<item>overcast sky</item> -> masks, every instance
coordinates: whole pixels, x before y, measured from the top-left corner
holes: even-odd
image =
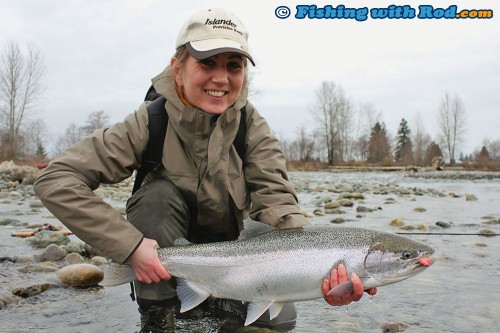
[[[32,117],[43,118],[49,127],[53,141],[72,123],[83,124],[91,112],[104,110],[113,122],[119,121],[139,106],[153,77],[167,65],[174,51],[175,39],[182,24],[195,10],[223,6],[238,15],[250,32],[250,50],[257,64],[253,71],[255,76],[253,86],[261,92],[253,102],[268,121],[272,129],[282,138],[293,138],[300,125],[312,129],[311,106],[314,100],[314,92],[323,81],[332,81],[341,85],[354,105],[371,104],[380,112],[389,132],[395,134],[402,117],[412,126],[418,113],[423,121],[427,132],[434,138],[438,135],[437,113],[443,94],[459,95],[465,105],[468,121],[467,142],[460,150],[469,153],[480,147],[483,139],[500,140],[500,6],[498,1],[470,0],[415,0],[275,1],[260,1],[86,0],[0,0],[0,52],[4,52],[7,41],[14,41],[23,47],[28,43],[34,43],[43,53],[46,69],[43,110]],[[436,9],[457,5],[458,9],[492,9],[495,16],[491,19],[368,19],[364,21],[349,19],[295,19],[296,5],[312,5],[319,7],[343,5],[350,8],[382,8],[393,4],[415,8],[418,15],[420,5],[433,5]],[[292,13],[287,19],[276,18],[275,8],[288,5]]]

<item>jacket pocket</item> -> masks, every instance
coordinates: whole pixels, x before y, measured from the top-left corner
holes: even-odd
[[[244,173],[238,177],[231,180],[228,187],[228,190],[237,208],[242,211],[249,209],[250,199],[248,191],[246,185]]]

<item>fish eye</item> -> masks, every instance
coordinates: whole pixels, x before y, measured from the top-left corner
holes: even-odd
[[[410,251],[404,251],[402,254],[401,258],[404,260],[408,260],[413,258],[414,256],[412,252]]]

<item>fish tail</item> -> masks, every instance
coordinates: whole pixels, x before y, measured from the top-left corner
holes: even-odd
[[[104,279],[98,284],[105,287],[117,286],[128,283],[134,281],[136,278],[135,272],[131,266],[113,263],[111,263],[104,271]]]

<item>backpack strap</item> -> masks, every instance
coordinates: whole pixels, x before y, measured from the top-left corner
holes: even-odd
[[[148,173],[155,170],[160,166],[161,166],[162,160],[163,147],[165,138],[168,121],[168,115],[165,109],[166,98],[160,95],[161,96],[157,98],[147,106],[148,116],[149,138],[148,144],[142,158],[142,163],[137,172],[132,192],[133,194],[140,188],[145,177]]]
[[[157,93],[152,84],[146,94],[145,101],[153,101],[147,106],[148,116],[149,138],[147,146],[142,158],[142,163],[136,174],[135,182],[133,187],[132,194],[140,188],[145,177],[148,173],[155,170],[162,165],[162,160],[163,148],[168,122],[168,115],[165,109],[166,98]],[[240,109],[241,114],[239,127],[236,135],[233,144],[241,160],[244,162],[244,156],[246,152],[245,144],[245,140],[247,132],[246,117],[246,105]]]
[[[245,139],[247,130],[246,119],[246,106],[243,106],[240,110],[241,115],[239,127],[237,133],[233,142],[233,144],[241,160],[244,162],[244,156],[246,152],[245,143]]]

